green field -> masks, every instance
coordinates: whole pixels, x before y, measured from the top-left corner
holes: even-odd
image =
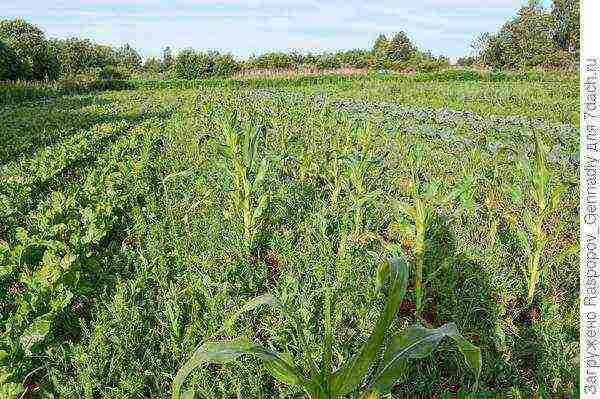
[[[218,331],[226,317],[246,301],[262,293],[278,292],[305,323],[309,348],[321,356],[323,303],[331,286],[334,366],[358,351],[369,336],[384,302],[374,283],[377,267],[391,252],[403,252],[414,265],[414,241],[398,227],[399,216],[393,200],[407,199],[407,183],[412,177],[443,195],[459,190],[450,202],[435,206],[425,234],[423,324],[436,327],[453,320],[466,338],[482,349],[483,369],[478,384],[455,346],[445,340],[432,357],[412,361],[391,392],[393,398],[448,397],[567,397],[577,396],[579,331],[578,272],[579,87],[576,79],[554,82],[408,82],[361,79],[296,87],[152,89],[101,92],[0,104],[0,397],[17,398],[25,387],[29,398],[169,398],[174,375],[198,345]],[[256,118],[267,128],[258,148],[260,157],[268,160],[265,181],[256,192],[269,198],[250,250],[244,239],[244,220],[231,199],[232,179],[214,141],[223,141],[218,115],[235,109],[241,121]],[[521,152],[534,159],[535,134],[542,138],[551,187],[560,190],[559,201],[540,226],[548,240],[541,253],[542,274],[531,306],[527,302],[528,285],[522,270],[528,259],[519,232],[526,228],[525,210],[536,213],[529,186],[515,154]],[[276,381],[257,364],[248,359],[231,364],[195,370],[186,383],[202,398],[291,398],[301,392]],[[296,356],[301,351],[290,339],[291,326],[273,310],[258,309],[218,338],[245,336]],[[393,322],[397,331],[416,321],[412,274],[408,293]],[[370,159],[359,188],[350,176],[351,160]],[[419,148],[424,157],[418,172],[413,157]]]

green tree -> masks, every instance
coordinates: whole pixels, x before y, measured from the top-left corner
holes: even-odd
[[[15,55],[5,42],[0,41],[0,81],[12,80],[16,80],[15,70],[17,62]]]
[[[240,69],[240,64],[235,60],[231,54],[216,54],[213,58],[214,70],[214,74],[221,76],[231,76]]]
[[[404,32],[398,32],[392,39],[389,43],[386,49],[386,53],[388,58],[395,61],[407,61],[416,50],[416,49],[408,37]]]
[[[16,19],[12,20],[4,20],[0,21],[0,41],[4,42],[6,46],[14,56],[14,70],[12,79],[35,80],[54,79],[58,73],[57,67],[58,65],[41,29],[21,19]]]
[[[176,56],[174,66],[175,75],[181,79],[190,79],[205,78],[213,75],[214,71],[214,66],[212,58],[206,54],[196,52],[190,48],[182,51]]]
[[[553,10],[545,9],[539,1],[530,1],[528,5],[521,8],[515,18],[505,23],[498,34],[484,34],[477,41],[475,47],[480,58],[486,65],[498,68],[517,68],[543,65],[559,67],[567,64],[570,58],[567,52],[577,52],[579,45],[579,7],[574,0],[555,0]]]
[[[116,66],[124,68],[130,71],[138,71],[142,69],[142,61],[141,57],[137,51],[129,44],[125,44],[114,51],[114,61]]]
[[[163,51],[163,58],[161,68],[163,72],[168,71],[173,65],[173,60],[172,51],[170,47],[166,46]]]
[[[374,44],[373,51],[378,52],[385,52],[387,49],[388,45],[388,41],[385,35],[384,34],[380,34],[377,38]]]
[[[112,50],[110,47],[98,45],[93,43],[89,39],[70,38],[68,39],[54,39],[50,40],[50,45],[55,53],[59,65],[60,75],[65,76],[70,76],[82,73],[86,73],[98,68],[104,68],[111,63],[111,54]]]
[[[144,63],[143,68],[144,72],[151,73],[156,73],[160,72],[161,66],[161,64],[159,60],[153,57],[147,59]]]
[[[579,52],[580,46],[580,4],[579,0],[553,0],[552,14],[554,21],[553,37],[558,48],[564,51],[575,52]]]

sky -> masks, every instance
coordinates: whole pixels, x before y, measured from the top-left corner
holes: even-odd
[[[164,0],[4,0],[0,12],[0,19],[20,17],[41,27],[48,37],[86,37],[98,43],[116,46],[128,43],[138,50],[143,57],[159,56],[165,46],[170,46],[175,52],[180,49],[213,50],[231,53],[241,59],[253,54],[259,55],[271,51],[283,51],[322,52],[357,48],[370,49],[379,33],[385,33],[388,37],[403,29],[419,48],[432,51],[435,55],[444,54],[454,60],[470,53],[472,40],[483,32],[496,32],[505,21],[514,16],[525,0],[415,0],[411,1],[387,0],[379,1],[361,0]]]

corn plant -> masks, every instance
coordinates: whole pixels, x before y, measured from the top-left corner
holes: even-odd
[[[346,165],[346,177],[351,186],[350,192],[352,203],[351,209],[354,213],[354,232],[357,236],[362,232],[364,221],[364,216],[366,208],[373,204],[381,193],[381,190],[375,190],[372,188],[371,179],[369,179],[369,173],[374,169],[382,165],[384,157],[382,156],[377,157],[369,156],[360,152],[356,152],[342,158]]]
[[[544,226],[551,213],[555,210],[560,198],[561,186],[552,181],[552,177],[546,166],[546,153],[540,136],[536,131],[535,136],[535,159],[531,161],[526,154],[520,154],[520,168],[525,178],[529,201],[533,206],[533,213],[523,201],[523,192],[518,188],[513,188],[512,198],[516,205],[523,209],[522,216],[525,228],[517,227],[517,238],[526,255],[526,265],[522,265],[522,271],[527,280],[528,288],[528,303],[532,304],[537,286],[541,275],[544,270],[541,266],[541,259],[542,253],[548,241]]]
[[[412,244],[414,259],[414,291],[417,316],[421,314],[423,302],[423,278],[424,256],[426,248],[426,231],[436,213],[436,208],[444,206],[455,198],[464,194],[466,198],[469,198],[468,192],[469,184],[463,184],[446,196],[442,195],[440,188],[440,183],[436,181],[422,182],[419,175],[422,159],[422,153],[420,148],[415,148],[411,155],[413,163],[413,168],[411,177],[402,183],[408,198],[402,199],[391,199],[392,206],[396,211],[395,220],[390,226],[390,233],[399,235]]]
[[[247,245],[251,245],[256,237],[258,229],[263,220],[264,213],[268,204],[269,195],[265,192],[259,195],[268,171],[268,161],[266,157],[261,157],[259,153],[259,144],[266,131],[266,126],[253,117],[242,122],[235,112],[221,114],[218,120],[225,140],[224,144],[212,140],[212,142],[217,151],[229,161],[228,170],[232,177],[234,182],[232,197],[235,208],[242,214],[244,228],[244,239]]]
[[[326,183],[326,186],[330,193],[330,205],[332,209],[335,209],[345,182],[344,169],[344,164],[340,155],[336,152],[331,152],[326,155],[326,159],[321,166],[322,170],[321,174]]]
[[[245,338],[228,341],[210,341],[201,345],[186,364],[178,371],[173,384],[173,399],[179,399],[186,377],[196,368],[213,364],[231,363],[241,356],[250,355],[262,361],[266,371],[282,382],[302,389],[308,399],[336,399],[355,392],[363,398],[376,398],[388,392],[401,375],[406,366],[407,359],[423,358],[433,353],[443,338],[448,337],[455,341],[460,352],[464,355],[468,368],[479,378],[482,363],[480,349],[463,338],[454,323],[450,323],[436,329],[428,329],[416,324],[394,335],[390,330],[396,311],[405,294],[408,276],[406,264],[403,259],[395,258],[381,264],[378,270],[377,284],[380,289],[387,281],[389,290],[384,309],[370,337],[358,354],[333,372],[333,333],[331,322],[331,288],[328,292],[323,309],[324,339],[322,356],[319,363],[308,347],[303,328],[294,316],[276,296],[268,294],[257,297],[246,304],[224,325],[226,330],[243,314],[263,305],[273,306],[290,319],[295,327],[294,336],[299,343],[308,366],[306,373],[297,366],[291,357],[255,344]],[[194,391],[186,391],[184,395],[193,397]]]

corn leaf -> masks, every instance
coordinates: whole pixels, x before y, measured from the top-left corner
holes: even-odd
[[[389,282],[390,288],[385,308],[376,324],[375,329],[367,342],[362,348],[360,353],[334,373],[331,378],[331,397],[336,398],[347,394],[356,389],[368,372],[371,367],[378,357],[382,346],[398,307],[404,296],[407,286],[408,274],[406,260],[402,258],[393,258],[383,264],[378,273],[378,285],[382,285],[381,280],[387,277]]]
[[[437,347],[444,337],[448,337],[454,340],[460,352],[464,355],[468,366],[478,380],[481,370],[482,362],[480,349],[463,338],[454,323],[449,323],[437,329],[428,329],[418,325],[414,325],[392,339],[384,355],[384,358],[373,378],[372,387],[381,393],[388,392],[400,375],[399,370],[405,363],[407,358],[417,359],[429,356]]]
[[[409,203],[405,201],[394,199],[392,199],[391,202],[394,208],[398,210],[402,215],[409,217],[413,221],[416,217],[416,212],[414,206]]]
[[[252,191],[254,192],[258,191],[264,182],[268,169],[268,163],[266,158],[263,158],[254,181],[252,185]]]
[[[265,294],[254,298],[246,303],[243,307],[236,312],[225,322],[223,326],[223,330],[230,330],[233,325],[242,315],[255,309],[261,306],[272,306],[281,309],[281,304],[279,300],[274,296],[270,294]]]
[[[260,346],[256,345],[245,339],[238,339],[238,340],[223,342],[208,342],[200,346],[193,355],[178,372],[173,383],[173,399],[181,399],[181,389],[186,378],[194,369],[211,364],[226,364],[234,361],[241,356],[246,355],[251,355],[260,359],[268,365],[268,370],[275,373],[285,382],[303,386],[307,390],[313,390],[314,388],[312,384],[304,378],[298,370],[287,362],[280,354],[270,351]]]

